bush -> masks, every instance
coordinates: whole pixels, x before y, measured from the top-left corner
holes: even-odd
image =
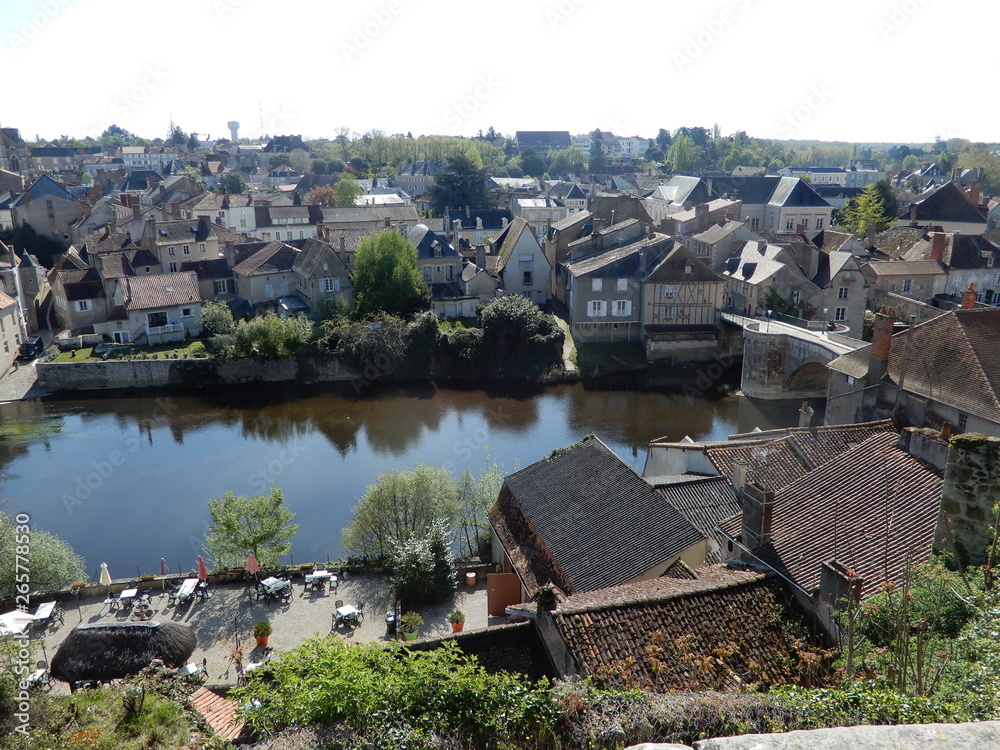
[[[402,632],[409,633],[414,633],[418,631],[419,627],[424,624],[424,619],[419,613],[412,611],[407,611],[400,617],[400,628]]]
[[[255,356],[272,358],[296,354],[308,344],[312,336],[312,324],[302,315],[284,319],[272,313],[245,321],[240,321],[236,326],[233,336],[233,353],[237,356]]]
[[[456,588],[456,574],[448,540],[448,525],[439,521],[433,525],[426,537],[412,537],[398,546],[393,559],[391,579],[400,600],[406,604],[414,605],[431,604],[445,601],[451,597]]]
[[[204,303],[202,307],[202,321],[204,329],[213,335],[222,334],[228,334],[233,332],[236,326],[232,313],[228,305],[222,302],[209,301]]]

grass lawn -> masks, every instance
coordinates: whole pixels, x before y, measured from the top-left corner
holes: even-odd
[[[581,374],[586,377],[598,376],[618,372],[644,368],[647,364],[644,348],[640,343],[582,343],[577,346],[576,361]]]
[[[135,347],[123,346],[107,359],[179,359],[206,358],[211,356],[205,348],[203,340],[189,340],[179,344],[166,345],[151,347]],[[100,362],[102,358],[93,356],[92,348],[84,348],[79,350],[62,352],[51,361],[59,363]]]

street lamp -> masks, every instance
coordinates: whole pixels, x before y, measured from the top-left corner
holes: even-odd
[[[829,308],[823,308],[823,327],[822,332],[824,337],[828,337],[829,322],[828,313]]]
[[[772,312],[773,311],[769,309],[766,311],[767,315],[767,323],[766,332],[769,332],[770,321]]]

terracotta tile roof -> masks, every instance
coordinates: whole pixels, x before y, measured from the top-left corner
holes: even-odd
[[[475,656],[480,665],[489,673],[508,672],[526,675],[532,680],[556,676],[538,631],[533,622],[522,622],[512,624],[492,626],[487,629],[471,630],[434,639],[425,639],[408,646],[409,650],[420,651],[437,649],[443,642],[454,642],[464,654]]]
[[[706,455],[722,476],[731,477],[733,464],[739,460],[747,467],[749,480],[765,489],[776,490],[789,484],[804,475],[808,470],[793,449],[787,438],[765,442],[751,441],[706,449]]]
[[[627,671],[640,685],[658,692],[707,689],[735,691],[757,682],[783,683],[788,680],[787,664],[794,655],[782,617],[782,609],[789,601],[777,578],[750,571],[730,570],[720,565],[699,569],[697,579],[660,578],[570,597],[552,616],[583,673],[614,679]]]
[[[208,722],[214,732],[227,740],[233,740],[240,736],[244,727],[244,720],[238,716],[238,704],[233,700],[226,699],[204,687],[200,687],[188,697],[194,710]]]
[[[152,274],[122,278],[123,290],[126,309],[133,311],[201,303],[196,274],[192,271],[166,274]]]
[[[591,436],[506,478],[500,498],[490,513],[490,520],[496,527],[506,550],[520,555],[518,572],[530,591],[532,584],[554,583],[568,593],[591,590],[626,582],[669,560],[704,538],[695,528],[600,440]]]
[[[875,435],[776,493],[770,543],[757,548],[754,554],[810,592],[819,584],[821,563],[835,560],[864,579],[864,596],[873,593],[885,581],[898,581],[905,565],[929,559],[940,505],[943,481],[940,472],[896,447],[897,435],[886,432]]]
[[[975,414],[1000,425],[1000,354],[995,343],[1000,339],[1000,308],[956,309],[912,328],[912,338],[904,385],[907,392],[951,406],[967,414]],[[836,358],[827,365],[830,369],[858,378],[866,376],[871,346],[867,345],[853,352]],[[908,333],[904,331],[893,336],[889,357],[888,376],[893,383],[898,382]]]

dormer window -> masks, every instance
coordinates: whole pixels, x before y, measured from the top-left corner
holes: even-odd
[[[434,257],[441,257],[442,255],[442,250],[440,246],[435,246],[434,249]]]

